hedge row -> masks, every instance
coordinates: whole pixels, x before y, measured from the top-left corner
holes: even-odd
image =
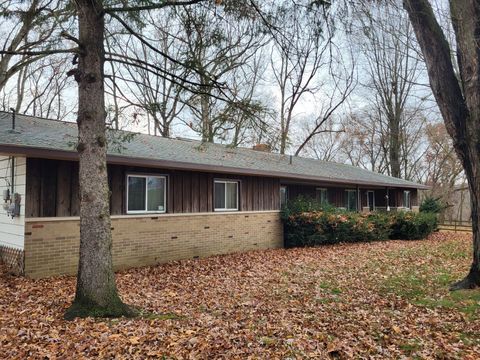
[[[282,212],[282,216],[284,223],[285,246],[289,247],[304,246],[313,246],[325,244],[333,244],[341,242],[355,242],[394,239],[402,239],[407,240],[422,239],[437,229],[437,216],[432,213],[397,212],[387,213],[375,213],[363,214],[335,209],[325,206],[321,209],[312,202],[306,204],[303,198],[295,203],[287,205]]]

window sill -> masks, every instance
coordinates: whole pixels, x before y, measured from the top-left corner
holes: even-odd
[[[126,215],[142,215],[159,214],[164,214],[167,212],[165,211],[127,211]]]
[[[246,215],[268,213],[280,213],[280,210],[260,210],[256,211],[219,211],[209,212],[187,213],[166,213],[158,214],[159,218],[178,217],[205,216],[213,216],[221,214],[228,215],[240,215],[244,214]],[[25,218],[25,222],[30,223],[37,222],[60,221],[77,221],[81,219],[77,216],[70,217],[47,217]],[[146,218],[158,216],[154,214],[125,214],[123,215],[111,215],[112,220],[118,219],[139,218]]]

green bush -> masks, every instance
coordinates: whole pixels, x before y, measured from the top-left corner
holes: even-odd
[[[312,198],[305,196],[299,195],[295,200],[289,201],[283,206],[282,211],[282,217],[284,220],[293,214],[299,214],[308,212],[331,211],[335,211],[334,207],[327,203],[322,203]]]
[[[351,212],[332,210],[327,211],[305,212],[297,214],[292,214],[284,219],[285,237],[285,244],[287,247],[300,246],[313,246],[325,244],[332,244],[342,242],[356,242],[388,239],[390,232],[390,224],[388,215],[379,213],[369,214],[362,214]]]
[[[288,203],[282,210],[282,218],[284,223],[285,247],[308,246],[313,246],[343,242],[357,242],[392,239],[422,239],[436,229],[436,215],[429,213],[398,212],[392,213],[373,213],[363,214],[336,209],[330,206],[326,206],[310,199],[302,198]]]
[[[444,204],[441,202],[440,198],[436,198],[429,196],[422,201],[422,202],[420,206],[420,212],[425,213],[433,213],[438,214],[442,212],[445,208]]]
[[[392,213],[394,220],[391,227],[392,231],[390,237],[392,239],[417,240],[426,238],[431,233],[437,229],[437,217],[435,213],[421,212],[422,213],[404,212]]]

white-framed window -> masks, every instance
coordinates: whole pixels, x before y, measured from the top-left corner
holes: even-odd
[[[131,174],[127,176],[127,214],[150,213],[162,213],[166,212],[166,176],[146,175],[135,175]]]
[[[403,193],[403,206],[410,209],[411,207],[411,192],[407,190],[406,189]]]
[[[238,181],[226,180],[214,180],[214,207],[215,211],[236,211],[239,209],[238,204]]]
[[[280,186],[280,207],[282,207],[287,203],[288,197],[288,193],[287,186]]]
[[[327,204],[328,202],[328,193],[326,188],[316,188],[316,199],[319,203],[323,204]]]
[[[346,209],[350,211],[357,211],[357,191],[352,189],[349,189],[345,190],[346,197],[345,201],[346,199],[345,205],[346,203]]]

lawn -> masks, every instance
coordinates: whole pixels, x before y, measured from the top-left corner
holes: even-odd
[[[260,251],[179,262],[121,272],[116,279],[124,301],[154,313],[137,319],[87,320],[63,321],[62,314],[73,298],[75,279],[70,276],[35,281],[0,273],[0,358],[97,358],[147,358],[162,357],[166,359],[200,358],[205,359],[220,358],[231,359],[260,358],[269,359],[334,358],[419,358],[478,359],[480,355],[480,290],[448,293],[448,284],[465,274],[470,264],[471,236],[442,232],[425,241],[395,241],[340,245],[301,249]]]

